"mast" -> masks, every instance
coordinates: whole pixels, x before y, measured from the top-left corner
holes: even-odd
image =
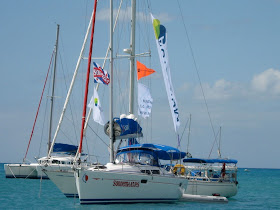
[[[27,149],[25,155],[23,159],[23,162],[24,164],[28,153],[31,141],[31,140],[33,136],[34,131],[37,120],[37,119],[39,112],[41,104],[45,89],[48,78],[48,77],[54,54],[54,49],[53,51],[49,65],[47,74],[45,80],[43,88],[40,99],[36,114],[32,129],[28,144]]]
[[[115,27],[116,27],[120,12],[121,7],[122,5],[122,1],[124,0],[121,0],[119,7],[118,12],[116,16],[116,17],[113,29],[113,33],[114,33]],[[90,116],[92,112],[92,108],[90,108],[89,111],[85,124],[84,131],[84,135],[86,131],[87,130],[87,126]],[[109,43],[106,53],[104,61],[102,67],[103,70],[106,63],[107,59],[110,49],[110,43]],[[96,91],[98,91],[99,87],[99,84],[101,83],[97,83],[96,87]]]
[[[84,100],[83,111],[82,122],[81,131],[80,142],[79,149],[78,154],[79,152],[79,157],[77,158],[80,158],[82,151],[82,146],[84,133],[84,129],[86,113],[87,106],[88,90],[89,81],[90,71],[91,62],[92,52],[93,40],[95,25],[95,18],[96,14],[97,0],[95,0],[94,8],[94,12],[92,24],[91,36],[89,52],[88,62],[87,73],[86,83],[85,90]]]
[[[219,139],[218,152],[219,158],[221,158],[221,127],[220,125],[219,135]]]
[[[110,94],[109,110],[110,126],[109,124],[110,130],[110,163],[114,163],[114,141],[113,122],[113,0],[110,0],[110,77],[111,75],[110,84]]]
[[[134,113],[134,83],[135,77],[134,79],[135,65],[135,32],[136,14],[136,0],[132,0],[131,3],[131,40],[130,47],[131,51],[130,60],[130,93],[129,97],[130,101],[129,102],[129,113],[132,114]]]
[[[56,138],[60,129],[64,116],[72,91],[76,78],[80,64],[84,51],[91,25],[92,25],[92,21],[94,13],[92,13],[85,37],[84,40],[76,66],[72,79],[67,95],[65,101],[61,115],[52,141],[51,147],[49,151],[48,156],[49,157],[51,156],[51,152],[53,149],[54,144],[56,140]]]
[[[52,132],[53,110],[54,94],[55,84],[56,70],[57,56],[58,46],[59,30],[59,24],[57,24],[57,31],[56,40],[55,49],[54,66],[53,75],[52,88],[52,92],[50,98],[51,102],[50,107],[50,112],[49,129],[48,144],[48,148],[47,152],[50,152],[51,144]]]
[[[188,131],[188,135],[187,148],[187,155],[189,153],[189,149],[190,135],[191,121],[191,113],[190,115],[189,126]]]

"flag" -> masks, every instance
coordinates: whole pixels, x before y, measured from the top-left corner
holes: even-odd
[[[138,80],[142,78],[143,77],[147,76],[154,73],[155,71],[155,70],[147,68],[146,66],[138,61],[137,62],[137,76]]]
[[[100,65],[94,62],[93,63],[93,68],[94,82],[97,83],[101,83],[107,85],[110,83],[110,76],[107,71],[103,70]]]
[[[160,61],[162,69],[163,76],[168,97],[170,108],[172,115],[175,132],[176,132],[180,125],[179,114],[177,101],[176,100],[174,91],[171,79],[170,69],[169,62],[167,47],[167,37],[166,28],[162,25],[161,25],[159,20],[154,18],[151,13],[151,16],[154,29],[157,47]]]
[[[152,98],[149,90],[148,87],[140,83],[138,83],[138,115],[140,115],[145,119],[150,116],[152,107],[153,100]]]
[[[94,92],[93,96],[90,101],[90,104],[89,102],[88,107],[92,108],[93,112],[93,120],[101,125],[105,125],[104,115],[103,113],[103,109],[102,109],[98,94],[95,88],[94,87]]]

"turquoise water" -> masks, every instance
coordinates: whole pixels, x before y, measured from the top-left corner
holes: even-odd
[[[249,172],[244,172],[244,169],[239,169],[238,173],[239,189],[238,194],[234,197],[229,199],[229,202],[225,204],[211,203],[180,202],[172,204],[125,204],[103,205],[80,205],[78,199],[66,198],[56,187],[50,180],[46,180],[12,179],[6,179],[4,171],[3,164],[0,164],[0,209],[172,209],[242,209],[280,209],[280,169],[249,169]]]

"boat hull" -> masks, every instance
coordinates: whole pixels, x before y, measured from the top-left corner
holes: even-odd
[[[39,165],[36,166],[37,174],[37,178],[40,179],[49,179],[49,178],[43,170],[44,166],[39,164]]]
[[[236,184],[233,182],[221,182],[205,181],[193,180],[189,180],[188,186],[186,191],[185,194],[200,195],[205,195],[210,196],[217,195],[229,198],[236,195],[238,190],[237,184]]]
[[[181,198],[187,186],[188,179],[167,176],[139,174],[104,171],[95,171],[79,169],[75,171],[76,183],[80,201],[81,204],[113,203],[125,203],[160,202],[176,202]]]
[[[38,178],[37,175],[36,165],[26,164],[4,164],[4,167],[6,178],[21,178],[36,179]]]
[[[44,171],[48,176],[49,178],[59,189],[66,197],[78,197],[78,192],[76,186],[74,174],[74,172],[73,170],[69,168],[69,170],[65,170],[57,171],[46,170]]]

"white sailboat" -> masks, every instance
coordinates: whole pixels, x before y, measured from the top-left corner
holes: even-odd
[[[35,119],[30,137],[26,153],[24,158],[23,159],[23,163],[19,164],[4,164],[5,174],[6,174],[6,178],[27,178],[32,179],[43,178],[47,178],[47,176],[41,172],[41,170],[40,163],[26,163],[26,159],[29,148],[33,134],[36,123],[36,122],[40,107],[48,76],[49,72],[50,71],[48,71],[44,86],[40,100]],[[47,152],[49,152],[51,144],[50,140],[51,140],[52,119],[53,113],[53,108],[54,88],[55,82],[56,68],[57,54],[58,48],[59,26],[58,24],[57,27],[57,31],[55,47],[54,52],[54,65],[53,72],[52,89],[52,93],[50,97],[51,99],[50,113],[49,128],[49,137],[48,148]],[[43,161],[43,157],[39,162]]]
[[[192,158],[188,158],[183,160],[185,167],[185,172],[184,176],[189,180],[189,184],[185,193],[195,195],[220,196],[229,198],[236,195],[238,190],[237,171],[237,161],[232,159],[208,159]]]
[[[110,66],[111,72],[110,95],[110,121],[109,125],[110,141],[110,162],[102,167],[85,167],[77,162],[74,174],[76,179],[76,184],[81,204],[114,203],[156,202],[176,202],[181,198],[187,186],[188,180],[182,177],[179,177],[160,168],[158,162],[161,156],[158,154],[165,153],[170,159],[170,150],[165,151],[162,147],[158,148],[150,145],[133,145],[121,148],[117,151],[116,160],[114,152],[114,143],[115,139],[114,130],[113,109],[113,32],[113,1],[111,0],[110,5]],[[133,92],[134,80],[133,76],[135,69],[134,65],[135,59],[135,31],[136,9],[136,1],[132,0],[131,40],[130,57],[131,74],[130,101],[129,112],[133,115]],[[84,122],[82,122],[81,137],[78,158],[80,158],[83,139]],[[84,108],[84,116],[87,100],[87,86],[86,88]],[[139,132],[134,135],[139,135]]]
[[[61,167],[62,165],[57,165],[53,164],[51,160],[53,157],[49,152],[49,158],[45,159],[46,164],[42,164],[43,171],[49,178],[58,188],[66,197],[78,197],[78,191],[77,193],[76,183],[74,175],[73,164],[75,157],[72,157],[71,164],[63,165],[63,168]],[[79,68],[84,52],[85,46],[87,42],[91,27],[95,18],[96,12],[94,8],[88,26],[87,31],[85,35],[84,40],[79,57],[77,63],[72,79],[66,98],[65,102],[60,118],[52,143],[51,150],[55,145],[56,138],[63,120],[64,116],[73,88]],[[102,165],[92,164],[86,161],[81,161],[84,167],[90,166],[92,165],[96,167],[103,167]],[[87,124],[92,110],[91,108],[84,126],[84,130],[87,128]],[[107,51],[106,58],[108,53],[109,49]],[[96,88],[98,90],[98,84]],[[103,66],[106,63],[104,62]]]
[[[183,160],[184,165],[181,165],[177,167],[175,165],[175,170],[179,172],[183,176],[190,180],[185,194],[195,195],[212,196],[217,196],[224,197],[228,198],[236,195],[238,191],[237,170],[237,160],[231,159],[222,159],[220,149],[220,143],[218,149],[219,158],[215,159],[210,159],[196,158],[192,158],[188,151],[189,147],[189,136],[188,137],[187,158]],[[191,117],[190,115],[189,130],[189,134],[190,134]],[[220,140],[221,142],[221,127],[219,132],[220,136]]]

